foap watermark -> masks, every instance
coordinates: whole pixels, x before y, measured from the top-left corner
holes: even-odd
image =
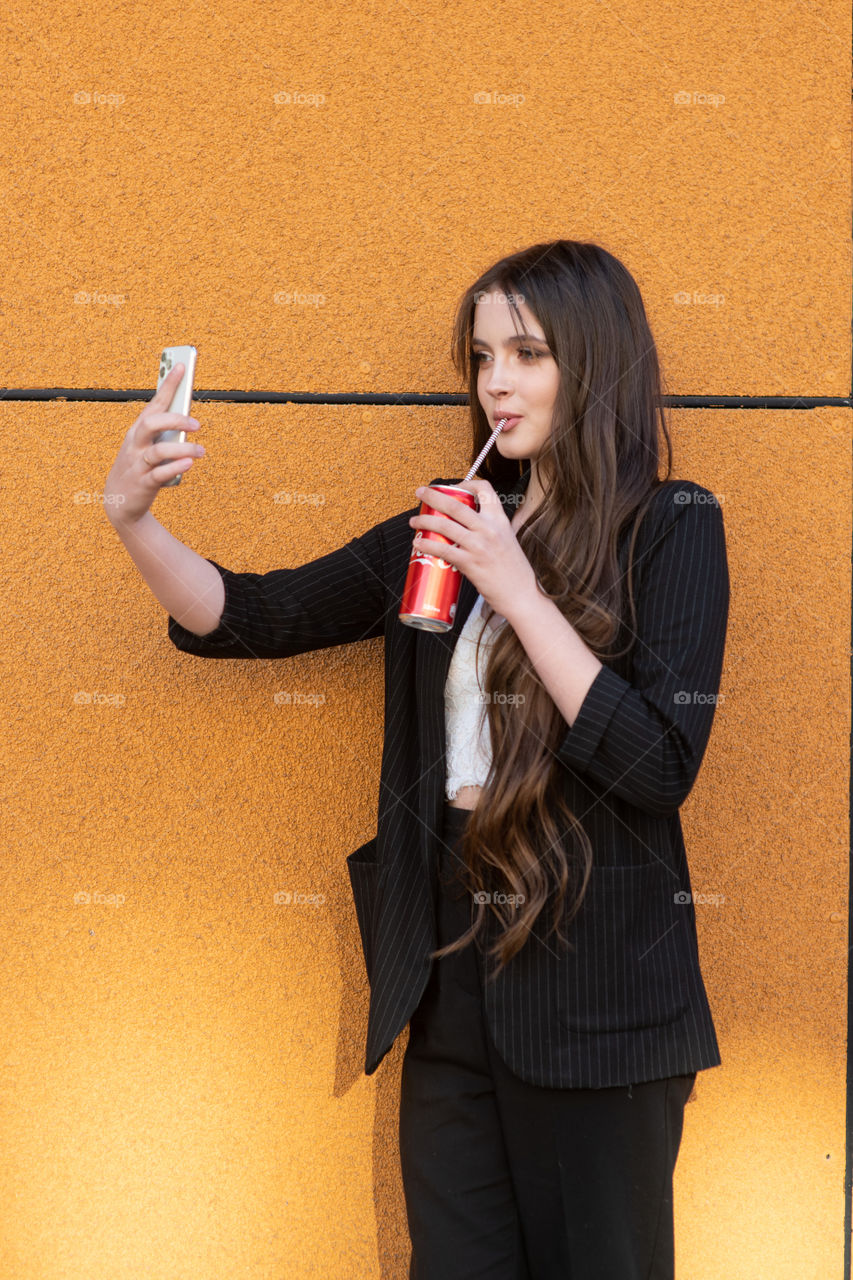
[[[525,302],[525,296],[522,294],[510,294],[508,295],[498,291],[491,292],[485,291],[477,291],[474,296],[474,303],[490,303],[523,306]]]
[[[101,905],[118,906],[123,904],[126,900],[125,895],[121,894],[107,894],[96,891],[93,893],[86,891],[79,891],[74,894],[74,905]]]
[[[674,105],[704,105],[716,108],[726,102],[725,95],[696,91],[692,92],[686,91],[681,91],[674,94]]]
[[[124,694],[109,694],[100,692],[76,691],[73,696],[73,702],[77,705],[94,705],[121,706],[125,704],[126,698]]]
[[[121,306],[126,300],[126,295],[120,294],[112,294],[95,292],[91,293],[84,290],[75,292],[73,300],[75,305],[87,305],[91,304]]]
[[[713,293],[703,293],[699,291],[692,292],[683,290],[678,292],[674,296],[674,301],[676,305],[697,305],[720,306],[725,303],[725,295]]]
[[[673,494],[673,502],[677,505],[715,505],[722,506],[726,496],[705,491],[678,490]]]
[[[121,105],[126,99],[125,95],[120,93],[106,93],[83,91],[76,91],[73,95],[73,100],[76,105],[114,106]]]
[[[476,105],[504,105],[518,107],[524,103],[525,99],[525,95],[519,93],[511,94],[507,94],[496,91],[490,92],[478,92],[473,95],[473,100]]]
[[[111,494],[107,495],[102,492],[76,491],[73,496],[73,502],[76,504],[81,504],[102,503],[108,505],[122,505],[126,500],[126,495],[122,494]]]
[[[317,894],[311,894],[288,891],[276,891],[273,895],[273,900],[276,905],[304,905],[319,906],[324,904],[326,900],[325,895],[321,893]]]
[[[490,702],[495,703],[511,705],[522,705],[526,700],[525,695],[520,693],[507,693],[500,691],[496,691],[492,693],[488,691],[478,691],[475,701],[486,704]]]
[[[682,891],[676,891],[673,896],[674,903],[681,905],[689,904],[692,898],[693,903],[715,905],[722,905],[726,900],[725,895],[717,893],[701,893]]]
[[[273,300],[275,305],[312,306],[319,307],[326,303],[326,295],[319,293],[301,293],[294,291],[275,291]]]
[[[703,693],[699,691],[693,691],[679,690],[674,693],[673,698],[674,703],[680,705],[697,704],[719,704],[725,701],[725,694],[719,694]]]
[[[324,105],[326,101],[325,95],[321,93],[307,93],[301,92],[279,91],[273,95],[273,100],[276,105],[300,105],[318,107]]]
[[[518,894],[506,894],[501,892],[475,891],[472,896],[474,903],[479,905],[494,904],[504,904],[516,907],[522,904],[526,900],[524,895]]]
[[[310,505],[314,506],[325,505],[326,499],[324,494],[320,493],[305,493],[294,491],[278,491],[272,496],[275,503],[302,505]]]
[[[274,705],[304,705],[319,706],[325,703],[326,697],[324,693],[297,691],[278,691],[273,696]]]

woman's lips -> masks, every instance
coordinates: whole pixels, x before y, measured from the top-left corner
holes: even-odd
[[[517,422],[521,420],[521,415],[507,415],[507,421],[501,432],[501,435],[512,429]],[[496,421],[500,421],[499,417]]]

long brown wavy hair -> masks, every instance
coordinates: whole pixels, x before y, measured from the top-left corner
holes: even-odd
[[[493,431],[478,397],[478,363],[470,350],[478,295],[496,290],[504,294],[522,333],[525,329],[517,304],[518,297],[539,322],[561,374],[550,435],[536,463],[544,499],[517,532],[518,541],[545,592],[601,661],[629,652],[637,624],[632,583],[633,553],[639,525],[651,499],[672,471],[672,447],[662,402],[663,381],[655,345],[637,284],[623,264],[597,244],[562,240],[534,245],[497,262],[466,290],[458,305],[450,347],[454,365],[468,389],[473,431],[471,464]],[[496,631],[482,678],[493,762],[462,839],[460,878],[474,897],[477,918],[462,937],[432,953],[438,957],[461,949],[477,937],[490,910],[505,927],[487,954],[497,959],[492,980],[522,947],[549,900],[553,907],[549,931],[568,944],[558,926],[565,910],[567,924],[580,908],[594,862],[590,838],[561,795],[561,763],[554,757],[567,725],[509,624]],[[502,457],[493,447],[478,474],[494,485],[512,486],[522,474],[519,462]],[[633,524],[625,579],[616,556],[621,534]],[[630,638],[622,651],[611,648],[624,624]],[[659,428],[666,447],[666,469],[662,477]],[[495,611],[484,604],[486,622]]]

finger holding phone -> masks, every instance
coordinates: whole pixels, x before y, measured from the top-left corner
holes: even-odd
[[[145,515],[159,489],[180,483],[182,474],[192,466],[194,458],[204,456],[205,450],[201,444],[186,442],[186,432],[198,430],[200,423],[188,415],[192,397],[197,349],[185,346],[165,349],[161,355],[160,374],[155,394],[128,430],[105,485],[105,507],[113,523],[135,521]]]

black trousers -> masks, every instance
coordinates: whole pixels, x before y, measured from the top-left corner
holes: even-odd
[[[673,1174],[681,1138],[684,1108],[697,1073],[619,1087],[562,1089],[532,1086],[509,1072],[487,1032],[474,943],[460,952],[435,960],[426,991],[410,1023],[410,1034],[402,1069],[400,1112],[400,1154],[407,1215],[412,1247],[411,1280],[674,1280]],[[446,805],[440,878],[439,946],[456,939],[471,925],[470,896],[448,881],[459,862],[458,846],[467,812]]]

